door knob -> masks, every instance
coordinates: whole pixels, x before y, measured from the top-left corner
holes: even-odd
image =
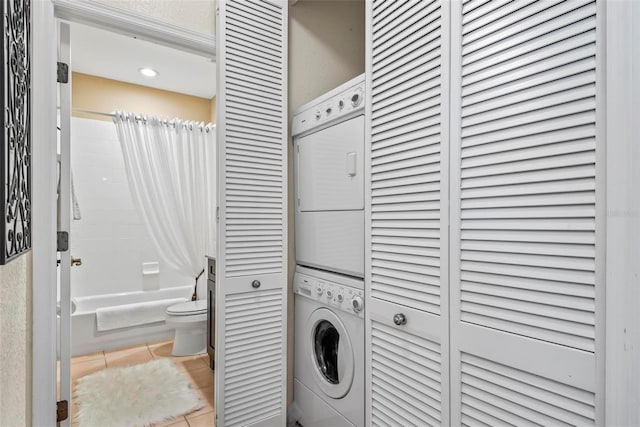
[[[403,314],[400,313],[395,315],[394,316],[393,320],[396,325],[401,326],[401,325],[405,325],[407,322],[406,316]]]
[[[71,260],[71,266],[81,266],[82,264],[82,259],[80,258],[74,258],[72,255]]]

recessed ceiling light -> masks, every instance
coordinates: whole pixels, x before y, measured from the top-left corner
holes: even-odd
[[[140,68],[139,71],[141,74],[147,77],[154,77],[158,75],[159,74],[156,70],[146,67],[142,68]]]

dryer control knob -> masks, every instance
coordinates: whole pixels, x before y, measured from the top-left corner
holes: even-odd
[[[354,92],[351,97],[351,103],[353,107],[358,107],[362,100],[363,96],[363,94],[362,89],[358,88]]]
[[[321,118],[322,114],[320,110],[317,110],[315,114],[316,121],[317,120],[319,120]]]
[[[351,300],[353,310],[357,313],[363,310],[363,301],[361,297],[360,296],[356,296]]]
[[[327,290],[326,294],[328,298],[330,298],[331,299],[333,295],[333,292],[331,290]]]
[[[337,297],[336,296],[338,302],[341,303],[343,302],[344,298],[342,294],[338,294]]]
[[[316,290],[316,291],[319,296],[323,294],[323,288],[319,286],[318,286]]]

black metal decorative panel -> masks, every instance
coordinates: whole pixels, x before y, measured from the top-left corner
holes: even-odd
[[[0,153],[0,181],[2,185],[0,189],[1,202],[0,206],[2,239],[0,245],[0,264],[4,264],[31,249],[31,158],[30,119],[31,112],[30,99],[30,0],[3,0],[2,19],[3,48],[2,53],[2,96],[4,113],[2,115],[2,149]]]

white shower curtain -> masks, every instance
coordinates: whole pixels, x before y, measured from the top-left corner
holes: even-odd
[[[212,255],[215,244],[215,129],[213,125],[175,119],[170,121],[156,117],[137,115],[133,113],[117,111],[114,120],[124,159],[126,172],[134,203],[140,213],[162,261],[181,272],[196,278],[205,267],[205,254]]]

